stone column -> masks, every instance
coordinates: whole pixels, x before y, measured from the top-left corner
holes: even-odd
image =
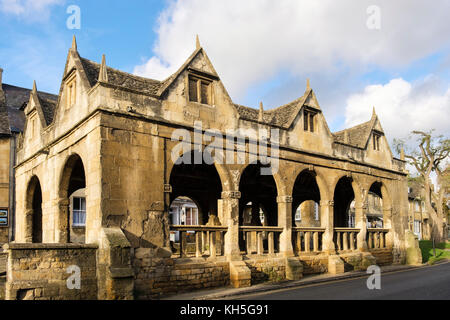
[[[33,239],[33,217],[34,211],[31,209],[27,209],[25,212],[25,243],[32,243]]]
[[[55,238],[57,243],[70,243],[70,233],[69,229],[70,225],[69,198],[61,198],[57,200],[58,206],[58,211],[57,224],[55,230],[56,231]]]
[[[321,224],[322,228],[325,228],[325,231],[323,235],[322,246],[322,251],[329,254],[336,254],[336,251],[333,239],[334,235],[334,201],[326,200],[321,200],[320,204]]]
[[[279,243],[279,250],[282,255],[286,257],[290,257],[294,256],[294,253],[292,243],[292,203],[293,199],[292,196],[277,196],[278,210],[278,226],[283,228],[283,231],[280,236]]]
[[[242,259],[240,252],[239,243],[239,200],[242,194],[238,191],[227,191],[222,193],[221,205],[219,207],[220,210],[219,215],[222,225],[229,227],[224,238],[225,245],[224,246],[224,253],[229,261],[238,260]]]
[[[392,214],[393,208],[388,208],[390,209],[383,209],[383,226],[385,229],[389,229],[389,231],[386,235],[385,244],[387,248],[392,248],[394,243],[394,236],[393,232],[394,232],[392,225]]]
[[[355,205],[355,227],[360,229],[360,231],[357,236],[357,247],[359,251],[366,252],[368,251],[367,240],[366,242],[367,234],[367,223],[366,216],[368,208],[368,204],[367,201],[363,203],[357,202]]]

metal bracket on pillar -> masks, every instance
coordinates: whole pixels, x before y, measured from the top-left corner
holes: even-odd
[[[277,199],[277,203],[292,203],[293,201],[293,197],[291,196],[278,196]]]
[[[241,197],[241,192],[239,191],[223,191],[221,195],[222,199],[240,199]]]
[[[164,184],[164,193],[172,193],[172,186],[169,184]]]
[[[326,201],[327,200],[324,200],[320,201],[320,206],[329,206],[333,207],[334,205],[334,201],[330,200]]]

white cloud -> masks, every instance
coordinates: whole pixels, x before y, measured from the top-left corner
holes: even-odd
[[[182,0],[170,2],[168,8],[161,13],[157,30],[158,38],[154,47],[155,56],[135,69],[135,73],[154,78],[163,79],[176,70],[194,49],[195,34],[199,34],[203,45],[233,98],[240,99],[249,87],[267,80],[282,70],[296,77],[314,73],[335,75],[344,72],[363,72],[368,66],[385,68],[406,66],[413,61],[435,52],[448,44],[450,1],[436,0],[431,7],[427,2],[406,0],[390,1],[335,1],[331,0],[315,1],[285,0],[281,1],[263,0],[230,0],[224,1]],[[367,8],[375,3],[381,8],[381,30],[371,30],[367,29]]]
[[[40,21],[47,20],[50,14],[50,8],[55,5],[59,5],[63,4],[66,0],[0,0],[0,11],[7,14],[11,14],[19,17],[28,19],[32,21]]]
[[[346,112],[346,126],[348,127],[368,121],[371,116],[372,106],[375,106],[377,114],[389,141],[395,138],[404,138],[414,130],[419,130],[428,131],[431,129],[436,129],[436,133],[449,135],[450,131],[450,85],[442,91],[439,79],[432,76],[427,76],[423,80],[413,83],[407,82],[401,78],[393,79],[387,84],[380,84],[367,86],[363,92],[350,95],[347,101]]]

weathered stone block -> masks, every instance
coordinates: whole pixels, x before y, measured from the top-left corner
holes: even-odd
[[[344,273],[345,269],[344,267],[344,263],[340,257],[336,255],[330,255],[328,259],[328,272],[331,274],[340,274]]]

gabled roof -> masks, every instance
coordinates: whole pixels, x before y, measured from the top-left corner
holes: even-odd
[[[53,119],[57,103],[57,96],[53,99],[49,99],[45,98],[40,94],[38,92],[38,97],[43,114],[46,126],[50,125],[53,121]]]
[[[283,128],[288,128],[291,126],[301,109],[304,105],[308,97],[312,94],[312,90],[309,87],[303,96],[289,103],[271,110],[263,111],[262,123]],[[241,119],[253,121],[260,122],[259,114],[261,114],[259,110],[236,104],[235,103],[235,107],[236,107]]]
[[[158,91],[162,84],[160,81],[146,78],[138,76],[125,72],[108,67],[107,66],[108,83],[118,86],[152,95],[157,95]],[[97,63],[87,59],[80,57],[81,62],[91,87],[97,83],[99,77],[100,69],[101,65]]]
[[[11,133],[10,128],[9,119],[6,106],[4,102],[2,101],[0,101],[0,135],[10,135]],[[0,93],[1,95],[1,91]],[[1,98],[0,96],[0,98],[2,100]]]
[[[32,91],[31,89],[29,102],[27,106],[24,110],[27,115],[29,113],[33,110],[28,107],[31,101],[34,101],[35,107],[42,124],[44,128],[48,126],[52,123],[54,116],[58,99],[60,97],[54,95],[44,94],[37,91],[36,86],[36,82],[34,82]]]
[[[356,147],[361,149],[365,148],[367,144],[371,134],[375,127],[377,119],[378,119],[374,110],[371,120],[367,122],[363,123],[347,129],[334,133],[335,141],[340,143],[345,144]]]
[[[23,110],[30,98],[31,89],[19,87],[7,84],[2,84],[2,88],[5,96],[6,102],[4,106],[0,106],[0,134],[9,134],[12,132],[22,132],[24,128],[25,118]],[[58,96],[44,92],[38,91],[38,95],[42,106],[43,104],[43,112],[46,119],[52,119],[54,110]]]

